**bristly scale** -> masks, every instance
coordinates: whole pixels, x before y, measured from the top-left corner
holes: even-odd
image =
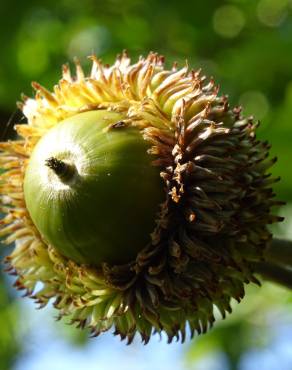
[[[184,342],[188,325],[192,334],[206,332],[214,322],[213,310],[216,305],[223,316],[231,310],[230,301],[232,297],[239,301],[244,297],[244,284],[257,281],[253,274],[252,262],[264,260],[265,250],[272,237],[266,226],[281,219],[271,214],[271,208],[278,203],[270,186],[276,181],[267,172],[276,159],[268,159],[269,144],[256,140],[255,132],[257,125],[251,118],[243,118],[239,108],[231,109],[225,96],[220,96],[213,80],[208,81],[197,72],[189,71],[187,66],[179,70],[176,65],[170,70],[164,69],[164,58],[152,53],[133,64],[124,52],[112,66],[105,66],[93,55],[91,75],[85,76],[80,64],[76,61],[76,77],[71,77],[69,67],[64,65],[62,78],[52,93],[36,83],[32,84],[37,93],[33,99],[26,98],[21,107],[29,124],[16,126],[20,139],[0,144],[1,151],[0,164],[6,171],[1,177],[1,212],[5,214],[0,235],[6,235],[6,243],[16,242],[14,250],[7,260],[11,271],[19,275],[15,286],[26,291],[43,307],[52,299],[61,316],[67,315],[81,327],[90,327],[94,336],[114,326],[114,333],[131,343],[136,333],[140,334],[146,344],[154,332],[166,332],[170,343],[174,337]],[[165,199],[160,206],[159,216],[151,236],[151,242],[138,252],[137,257],[124,265],[111,265],[106,261],[98,267],[82,264],[63,256],[51,245],[46,244],[29,216],[23,194],[23,177],[35,146],[46,132],[63,120],[83,112],[100,109],[122,113],[123,119],[117,126],[138,128],[149,145],[148,153],[153,157],[152,165],[158,167],[165,186]],[[44,286],[37,291],[35,286],[40,280]]]

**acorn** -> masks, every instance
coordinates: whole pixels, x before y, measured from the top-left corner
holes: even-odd
[[[31,219],[47,244],[53,245],[61,254],[78,263],[98,266],[104,262],[115,264],[127,263],[136,258],[137,253],[151,241],[150,234],[155,226],[155,219],[160,204],[164,199],[163,187],[158,168],[151,165],[151,158],[147,153],[147,144],[137,128],[132,127],[124,128],[123,115],[105,110],[94,110],[75,115],[62,121],[43,136],[34,149],[25,172],[24,183],[24,197]]]
[[[214,306],[218,308],[224,318],[231,309],[230,302],[232,298],[240,302],[244,295],[244,285],[250,282],[259,283],[254,274],[255,263],[263,261],[272,236],[267,226],[282,219],[270,212],[276,204],[271,186],[275,181],[267,171],[276,160],[268,158],[269,144],[256,139],[255,132],[258,125],[251,117],[243,118],[239,107],[230,108],[227,97],[221,96],[214,81],[185,66],[179,70],[176,63],[171,70],[164,67],[164,58],[154,53],[132,65],[125,51],[112,66],[104,65],[93,55],[91,73],[87,77],[76,60],[76,76],[72,77],[68,65],[63,66],[62,78],[51,92],[34,82],[35,98],[24,97],[19,105],[27,119],[27,124],[16,125],[18,140],[0,143],[0,165],[5,171],[1,175],[1,211],[4,215],[0,233],[8,244],[15,242],[14,250],[6,260],[10,272],[17,275],[16,288],[23,289],[43,307],[52,300],[61,317],[67,316],[80,327],[90,327],[93,337],[113,327],[114,333],[131,343],[137,332],[146,344],[153,333],[166,332],[170,343],[174,337],[184,342],[188,326],[191,335],[206,332],[214,323]]]

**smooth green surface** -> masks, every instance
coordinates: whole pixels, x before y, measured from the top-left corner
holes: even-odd
[[[146,152],[149,145],[143,139],[139,131],[134,128],[120,128],[103,131],[108,124],[117,122],[123,118],[119,114],[102,111],[92,111],[77,115],[60,123],[48,132],[40,141],[35,148],[26,171],[24,184],[25,200],[32,219],[44,239],[66,256],[78,262],[97,265],[102,262],[121,263],[130,261],[150,240],[150,234],[155,226],[155,217],[159,209],[159,204],[164,200],[163,183],[159,176],[159,169],[151,165],[152,157]],[[45,165],[45,160],[53,156],[75,164],[78,174],[70,184],[64,184],[52,170]]]

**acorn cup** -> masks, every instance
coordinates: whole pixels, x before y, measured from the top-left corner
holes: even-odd
[[[62,78],[51,93],[37,83],[33,83],[36,94],[19,105],[27,119],[27,124],[14,126],[19,136],[17,140],[0,143],[0,166],[6,170],[1,176],[1,212],[5,214],[0,233],[8,244],[15,242],[15,248],[6,261],[10,272],[17,274],[16,288],[23,289],[42,307],[52,300],[61,317],[68,315],[79,327],[90,327],[94,336],[113,327],[114,333],[131,343],[136,333],[147,343],[154,332],[166,332],[170,343],[174,337],[184,342],[188,325],[191,335],[206,332],[214,322],[214,305],[219,309],[223,317],[231,310],[231,297],[239,301],[244,297],[244,285],[249,282],[260,283],[255,276],[255,267],[265,261],[272,236],[266,225],[282,220],[271,213],[271,208],[282,203],[275,200],[271,186],[276,180],[267,172],[276,160],[268,158],[269,144],[255,139],[256,125],[251,118],[242,118],[240,108],[230,109],[226,96],[220,96],[214,82],[187,68],[164,69],[164,58],[153,53],[133,64],[124,52],[112,66],[105,66],[93,55],[91,75],[85,76],[80,65],[76,60],[76,77],[71,77],[69,67],[64,65]]]

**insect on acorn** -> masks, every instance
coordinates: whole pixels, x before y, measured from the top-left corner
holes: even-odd
[[[267,158],[269,145],[256,139],[255,132],[257,125],[252,119],[242,117],[240,108],[231,109],[225,96],[220,96],[214,82],[187,67],[164,69],[164,58],[153,53],[133,64],[124,52],[112,66],[105,66],[93,55],[91,75],[85,76],[80,64],[76,61],[76,77],[71,77],[69,67],[64,65],[62,78],[52,93],[34,82],[35,98],[25,98],[20,106],[28,121],[28,125],[15,125],[20,139],[1,143],[0,166],[6,170],[1,176],[1,210],[4,214],[0,236],[6,236],[6,243],[15,242],[15,248],[7,260],[10,271],[18,275],[16,286],[25,290],[43,307],[52,299],[61,316],[67,315],[81,327],[90,327],[94,336],[113,327],[115,332],[130,343],[138,331],[146,344],[154,332],[166,332],[170,341],[175,337],[184,341],[188,325],[191,334],[205,332],[215,322],[213,310],[216,305],[223,316],[231,311],[230,298],[240,301],[244,295],[244,283],[259,282],[254,275],[254,262],[262,261],[272,237],[266,226],[281,219],[271,214],[271,208],[278,203],[270,186],[274,181],[266,171],[275,161]],[[42,288],[35,287],[39,281]]]

